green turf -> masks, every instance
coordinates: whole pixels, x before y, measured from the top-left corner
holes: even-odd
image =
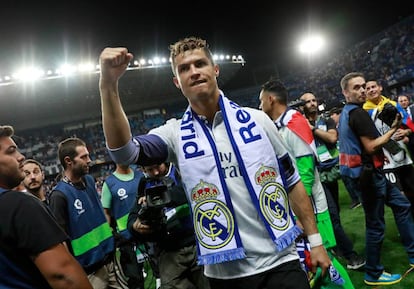
[[[385,238],[382,249],[381,259],[386,271],[403,275],[409,268],[408,258],[401,243],[392,212],[387,206],[385,210],[386,230]],[[365,257],[365,222],[363,208],[361,207],[351,210],[350,208],[350,198],[342,182],[340,182],[340,202],[341,210],[340,214],[342,224],[346,232],[354,244],[354,249]],[[379,287],[365,285],[363,281],[364,275],[363,271],[348,270],[350,276],[356,289],[367,288],[379,288]],[[414,271],[405,277],[400,283],[393,285],[385,286],[381,286],[381,288],[400,289],[414,288]],[[346,262],[342,259],[339,259],[344,266],[346,266]]]

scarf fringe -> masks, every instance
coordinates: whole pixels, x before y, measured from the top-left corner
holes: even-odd
[[[276,245],[278,251],[281,251],[285,249],[290,246],[303,231],[296,225],[288,231],[284,233],[284,235],[274,240],[274,242]]]
[[[225,262],[241,259],[244,259],[246,256],[244,251],[243,248],[238,248],[230,250],[223,252],[210,254],[199,256],[198,261],[198,265],[207,265]]]

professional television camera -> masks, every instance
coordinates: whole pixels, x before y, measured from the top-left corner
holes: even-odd
[[[164,208],[168,206],[171,202],[170,189],[172,185],[172,180],[168,177],[160,180],[152,179],[144,179],[144,195],[146,199],[146,204],[142,206],[139,212],[138,211],[138,216],[142,223],[150,226],[154,229],[160,228],[161,226],[166,224],[166,217],[164,213]]]
[[[306,101],[300,99],[296,99],[291,101],[286,105],[292,108],[299,109],[306,104]]]

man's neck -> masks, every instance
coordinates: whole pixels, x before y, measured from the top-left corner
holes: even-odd
[[[130,167],[124,168],[117,167],[116,169],[116,173],[121,174],[128,174],[132,172],[132,169]]]
[[[64,177],[68,179],[67,180],[74,184],[82,182],[82,176],[78,176],[74,175],[71,171],[65,171],[64,173]]]
[[[271,117],[273,121],[275,121],[287,110],[287,106],[285,105],[278,105],[274,107],[272,111]]]
[[[210,124],[213,122],[216,113],[220,110],[219,103],[220,92],[218,89],[217,92],[209,97],[205,97],[202,99],[189,101],[190,105],[192,109],[196,114],[200,116],[204,116]]]
[[[311,121],[316,121],[318,117],[318,113],[316,112],[308,114],[305,115],[308,120]]]
[[[38,198],[42,201],[44,201],[46,198],[44,190],[41,188],[37,190],[28,190],[28,192],[32,194]]]
[[[379,96],[371,99],[369,100],[376,105],[378,105],[380,102],[382,98],[383,97]]]

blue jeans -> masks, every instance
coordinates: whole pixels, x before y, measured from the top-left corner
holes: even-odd
[[[361,196],[359,189],[355,187],[356,186],[352,184],[352,178],[346,177],[348,176],[342,176],[341,174],[341,178],[348,193],[351,199],[352,203],[355,203],[360,202],[360,194]],[[343,179],[346,178],[347,180]],[[351,181],[348,180],[351,179]]]
[[[383,242],[385,229],[384,210],[384,205],[389,206],[392,210],[397,227],[400,234],[402,243],[410,259],[414,259],[414,222],[411,213],[411,206],[408,200],[395,185],[391,184],[386,178],[382,170],[374,169],[372,177],[372,181],[370,186],[365,184],[363,192],[359,188],[358,178],[350,178],[346,176],[342,176],[345,183],[346,182],[359,192],[361,201],[365,214],[366,236],[366,261],[365,270],[366,274],[376,279],[380,276],[384,269],[384,267],[380,262],[381,247]]]

